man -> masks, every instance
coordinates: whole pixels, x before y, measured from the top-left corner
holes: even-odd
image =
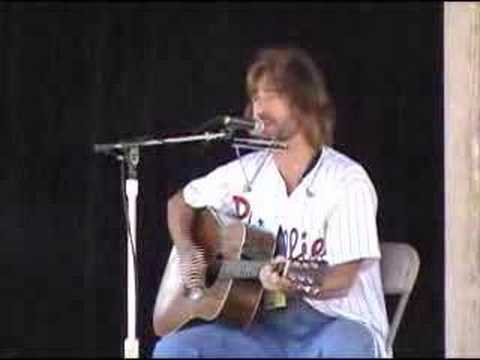
[[[195,271],[201,274],[205,266],[202,249],[192,250],[192,227],[195,210],[208,207],[223,215],[233,216],[250,226],[260,227],[276,236],[279,251],[273,261],[261,269],[259,279],[266,292],[262,307],[252,327],[244,329],[219,321],[196,325],[165,336],[157,343],[153,353],[154,357],[366,357],[390,356],[391,349],[384,349],[388,325],[382,289],[379,264],[380,254],[376,224],[377,199],[375,190],[368,175],[361,165],[331,147],[334,119],[334,112],[323,75],[306,52],[298,48],[280,47],[260,50],[247,72],[247,90],[250,101],[245,112],[264,125],[262,135],[287,143],[287,150],[264,150],[250,153],[219,167],[204,177],[194,180],[169,200],[168,221],[171,236],[183,264],[199,264]],[[275,264],[286,259],[321,260],[329,263],[329,270],[315,283],[302,287],[275,269]],[[185,286],[201,294],[205,276],[190,279],[185,273]]]

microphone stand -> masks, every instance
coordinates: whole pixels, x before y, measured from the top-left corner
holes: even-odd
[[[137,286],[136,267],[137,263],[136,252],[137,216],[137,198],[139,191],[139,183],[138,179],[137,168],[140,162],[140,148],[145,147],[194,142],[209,142],[215,140],[232,140],[232,146],[254,149],[266,148],[283,149],[287,146],[278,141],[267,139],[254,139],[234,137],[232,131],[224,131],[216,133],[206,133],[202,135],[193,135],[142,140],[138,140],[123,142],[99,144],[94,144],[94,152],[108,155],[112,155],[118,160],[122,162],[122,171],[126,166],[127,172],[124,185],[125,193],[121,196],[126,196],[128,204],[127,233],[127,238],[129,242],[128,250],[127,279],[127,335],[124,341],[124,358],[139,358],[139,343],[136,331],[137,299]]]
[[[130,239],[129,246],[127,245],[128,253],[127,257],[128,261],[127,283],[128,285],[127,289],[128,307],[127,313],[128,319],[127,337],[124,342],[124,354],[125,358],[139,358],[139,342],[136,336],[136,310],[137,302],[136,298],[138,286],[136,276],[136,265],[138,264],[136,256],[136,242],[137,210],[138,180],[137,167],[140,161],[139,146],[131,146],[126,149],[126,155],[127,174],[125,186],[128,206],[127,239]]]

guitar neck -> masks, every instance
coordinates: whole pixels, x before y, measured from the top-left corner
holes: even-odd
[[[234,278],[243,279],[249,279],[258,278],[260,270],[267,262],[265,261],[238,260],[237,260],[223,260],[221,264],[218,275],[218,279],[230,279]]]
[[[299,283],[303,283],[305,282],[310,285],[319,284],[322,280],[325,273],[329,270],[329,266],[327,262],[306,260],[304,261],[297,261],[282,263],[275,264],[273,269],[278,273],[281,273],[292,281]],[[217,265],[218,273],[217,278],[226,280],[227,279],[251,279],[258,278],[260,270],[269,261],[249,260],[226,260],[215,264]]]

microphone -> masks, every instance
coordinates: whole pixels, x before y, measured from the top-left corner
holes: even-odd
[[[244,118],[229,116],[219,116],[220,121],[223,126],[228,130],[236,131],[237,130],[243,130],[247,131],[251,135],[259,135],[263,132],[264,126],[263,121],[257,119],[249,118]]]

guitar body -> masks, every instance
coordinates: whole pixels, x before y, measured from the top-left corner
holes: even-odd
[[[268,261],[274,256],[276,242],[271,234],[260,230],[249,228],[240,222],[222,226],[207,209],[196,215],[194,243],[204,249],[208,264],[206,289],[203,297],[195,301],[187,296],[182,282],[178,256],[175,247],[171,251],[160,285],[155,304],[153,318],[153,324],[156,335],[163,336],[179,329],[193,319],[212,320],[220,317],[244,327],[249,325],[254,318],[263,294],[263,288],[257,279],[222,278],[214,276],[214,263],[225,260],[243,260]]]

